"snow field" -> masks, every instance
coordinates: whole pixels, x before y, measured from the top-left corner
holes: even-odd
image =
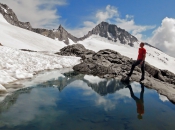
[[[38,72],[44,70],[59,68],[64,68],[71,67],[79,63],[80,63],[80,58],[76,57],[66,56],[61,56],[53,54],[42,53],[34,52],[26,52],[15,49],[10,48],[1,46],[0,49],[0,74],[1,72],[0,79],[0,86],[1,84],[0,91],[1,91],[4,89],[2,85],[11,82],[18,80],[18,79],[31,78]]]

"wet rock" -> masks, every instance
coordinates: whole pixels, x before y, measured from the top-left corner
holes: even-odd
[[[121,78],[121,82],[124,83],[128,84],[130,81],[130,80],[128,76],[124,76]]]

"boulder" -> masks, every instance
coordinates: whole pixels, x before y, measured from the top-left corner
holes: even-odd
[[[80,57],[84,59],[86,59],[86,58],[91,56],[96,52],[87,49],[81,44],[72,44],[74,45],[70,45],[65,47],[60,50],[60,52],[56,53],[56,54],[68,56],[75,56]]]

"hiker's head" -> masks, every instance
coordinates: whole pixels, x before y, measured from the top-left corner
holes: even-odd
[[[142,41],[140,44],[141,49],[143,46],[144,48],[144,43]]]

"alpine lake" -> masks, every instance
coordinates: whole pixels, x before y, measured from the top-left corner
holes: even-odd
[[[60,73],[56,71],[52,71],[47,74],[43,73],[36,77],[36,81],[32,79],[21,81],[24,86],[27,84],[28,86],[22,89],[18,89],[10,94],[6,96],[4,100],[0,102],[0,130],[175,130],[175,105],[168,100],[165,96],[158,94],[155,90],[146,88],[143,84],[136,82],[132,82],[129,84],[124,84],[119,81],[121,80],[113,79],[103,79],[96,76],[81,74],[73,71],[69,71]],[[19,83],[8,85],[14,89],[22,84]],[[47,78],[43,78],[44,74]]]

